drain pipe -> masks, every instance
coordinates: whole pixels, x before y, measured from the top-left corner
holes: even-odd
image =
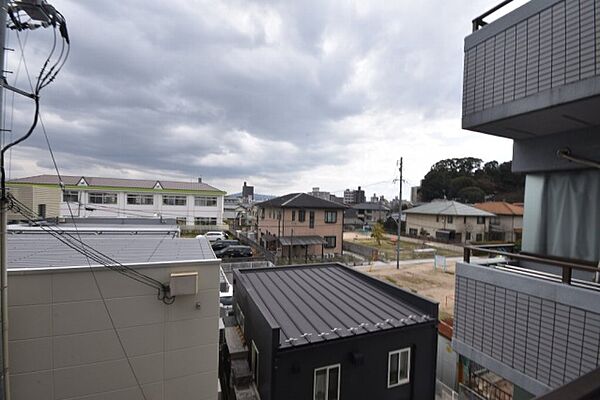
[[[556,154],[560,158],[566,159],[566,160],[590,167],[600,169],[600,162],[595,161],[575,156],[571,154],[571,150],[568,148],[563,148],[558,150]]]

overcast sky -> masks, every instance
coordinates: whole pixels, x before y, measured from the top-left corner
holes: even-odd
[[[243,181],[253,184],[258,193],[283,194],[294,191],[310,191],[313,186],[340,194],[346,188],[364,187],[369,197],[374,192],[390,198],[398,193],[392,181],[397,175],[396,159],[404,156],[405,174],[404,199],[434,163],[443,158],[470,156],[499,161],[511,160],[512,141],[460,130],[463,40],[471,28],[471,19],[495,5],[499,0],[294,1],[84,0],[52,0],[68,21],[72,44],[70,59],[55,82],[42,92],[42,114],[60,169],[63,174],[177,179],[189,181],[201,175],[206,182],[231,193],[239,191]],[[33,137],[12,153],[10,173],[12,178],[54,171],[42,132],[38,129]],[[37,74],[52,42],[50,30],[38,30],[22,36],[29,73]],[[14,114],[14,134],[24,131],[31,118],[32,104],[17,98],[13,106],[10,94],[7,98],[7,125]],[[8,77],[22,87],[28,87],[24,67],[18,68],[20,49],[13,32],[8,43],[17,50],[9,55],[8,69],[16,72]]]

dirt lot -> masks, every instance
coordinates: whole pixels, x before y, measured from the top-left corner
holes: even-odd
[[[453,315],[455,281],[454,277],[455,261],[447,261],[447,273],[440,270],[433,270],[433,261],[415,261],[415,263],[402,265],[398,271],[394,265],[371,266],[359,267],[362,271],[426,297],[439,302],[439,306],[440,320]]]

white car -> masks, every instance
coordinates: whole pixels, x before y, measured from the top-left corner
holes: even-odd
[[[209,231],[203,235],[199,235],[196,237],[205,237],[211,242],[222,240],[226,240],[226,236],[223,232],[219,231]]]

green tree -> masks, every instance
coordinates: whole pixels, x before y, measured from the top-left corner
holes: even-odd
[[[382,224],[378,222],[373,226],[371,236],[372,237],[377,241],[377,245],[379,246],[381,245],[381,241],[384,237],[385,232],[384,228]]]

